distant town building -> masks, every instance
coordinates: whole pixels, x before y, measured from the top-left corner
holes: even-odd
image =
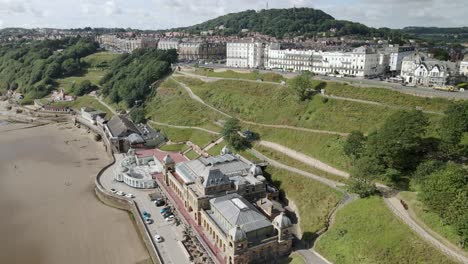
[[[400,73],[402,64],[403,58],[410,55],[414,53],[415,48],[411,46],[409,46],[389,45],[389,46],[385,48],[385,52],[390,55],[389,56],[389,71],[398,74]]]
[[[52,95],[51,96],[51,100],[55,102],[66,101],[71,101],[75,100],[75,97],[71,95],[67,95],[64,90],[65,89],[60,89],[60,91],[53,91]]]
[[[460,63],[460,69],[459,71],[460,75],[467,77],[468,77],[468,55],[465,55],[463,60]]]
[[[260,42],[248,41],[238,41],[236,42],[231,42],[227,43],[226,54],[226,64],[228,67],[249,68],[258,68],[264,66],[264,55],[265,43]]]
[[[177,39],[161,39],[158,44],[157,48],[163,50],[175,49],[177,50],[181,41]]]
[[[226,58],[226,43],[220,42],[194,41],[196,42],[183,42],[179,43],[177,50],[179,55],[179,60],[183,61],[186,60],[196,61],[201,60],[218,60]]]
[[[100,44],[100,46],[110,50],[113,50],[118,52],[122,52],[129,53],[136,49],[141,48],[154,48],[158,46],[158,39],[146,37],[142,38],[121,38],[116,35],[101,35],[96,37],[96,41]]]
[[[402,62],[401,76],[404,78],[405,82],[410,84],[430,86],[434,85],[437,86],[441,86],[445,85],[449,82],[449,78],[454,77],[459,71],[455,63],[446,61],[441,61],[434,58],[430,58],[425,54],[418,52],[404,58]]]

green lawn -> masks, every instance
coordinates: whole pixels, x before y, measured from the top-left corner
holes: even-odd
[[[422,222],[426,226],[440,235],[444,237],[454,245],[458,245],[461,237],[457,233],[455,229],[452,226],[444,224],[440,216],[424,207],[424,204],[417,199],[417,193],[413,192],[406,192],[400,192],[399,195],[408,205],[411,214],[417,218],[418,222]]]
[[[226,144],[226,142],[222,141],[222,142],[214,146],[207,151],[211,156],[215,156],[220,155],[221,150]]]
[[[180,152],[188,148],[186,144],[172,144],[170,145],[165,145],[159,148],[164,151],[175,152]]]
[[[164,126],[159,126],[149,123],[153,127],[161,130],[166,136],[169,139],[173,142],[181,142],[190,141],[199,146],[205,146],[212,141],[215,140],[220,136],[216,135],[210,134],[209,133],[194,129],[183,129],[175,128]]]
[[[85,80],[89,80],[92,84],[99,85],[99,84],[100,79],[107,73],[107,70],[97,68],[99,69],[88,69],[85,74],[84,74],[80,76],[74,76],[58,79],[56,80],[57,84],[58,82],[59,88],[63,88],[65,91],[69,92],[71,89],[72,85],[78,85]]]
[[[328,82],[326,88],[325,87],[327,95],[332,95],[357,99],[373,101],[395,106],[400,106],[412,108],[420,107],[424,110],[443,112],[448,106],[452,104],[451,100],[440,98],[424,98],[386,89],[380,88],[356,87],[342,83]]]
[[[120,54],[114,53],[106,51],[101,51],[103,52],[98,52],[87,56],[81,59],[81,61],[86,63],[91,67],[102,67],[107,65],[107,68],[111,62],[112,64],[112,61],[122,55]]]
[[[187,158],[189,158],[191,160],[197,159],[199,156],[194,150],[190,150],[190,151],[186,153]]]
[[[247,73],[233,71],[233,70],[220,71],[216,72],[209,68],[199,68],[195,70],[196,74],[210,77],[233,78],[239,79],[256,80],[260,79],[264,81],[275,82],[279,82],[286,80],[282,75],[275,73],[260,73],[251,71]]]
[[[360,199],[344,207],[337,212],[336,219],[331,229],[327,232],[317,241],[316,248],[322,255],[335,264],[349,263],[369,264],[382,263],[455,263],[439,251],[428,244],[414,233],[411,229],[400,221],[386,206],[381,197],[370,197],[372,198]]]
[[[52,105],[59,106],[67,106],[72,108],[78,111],[83,107],[89,107],[106,112],[106,117],[109,118],[113,115],[111,111],[107,107],[103,105],[97,100],[94,97],[90,96],[81,96],[83,97],[78,97],[77,100],[69,102],[56,102],[52,103]]]
[[[148,118],[159,122],[185,126],[197,126],[216,131],[220,130],[219,126],[214,125],[214,121],[223,119],[225,117],[214,111],[195,101],[189,97],[185,90],[180,87],[181,86],[169,78],[158,87],[156,94],[146,105],[146,110]]]
[[[336,181],[346,183],[347,179],[321,170],[306,164],[290,157],[282,153],[276,151],[267,147],[262,146],[258,144],[254,146],[255,149],[267,157],[289,166],[311,173],[320,176]]]
[[[271,179],[274,185],[278,187],[286,194],[287,198],[294,202],[298,209],[300,219],[300,227],[303,234],[303,238],[307,239],[312,237],[314,233],[325,227],[325,221],[330,212],[339,202],[342,197],[342,193],[336,191],[321,183],[306,177],[280,169],[268,166],[264,173],[267,178]]]

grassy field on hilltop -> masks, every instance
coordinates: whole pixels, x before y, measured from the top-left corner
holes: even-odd
[[[79,111],[82,107],[89,107],[106,112],[106,117],[109,118],[113,115],[111,111],[107,107],[103,105],[95,98],[91,96],[81,96],[83,97],[78,97],[75,101],[65,102],[53,102],[52,105],[57,106],[65,106],[73,108]]]
[[[120,54],[104,51],[102,51],[87,56],[81,59],[82,62],[84,62],[90,66],[88,67],[97,68],[107,68],[111,64],[114,59],[115,59],[122,55]]]
[[[349,85],[345,83],[327,82],[326,91],[327,95],[332,95],[378,102],[389,105],[406,107],[411,108],[421,107],[424,110],[443,112],[448,106],[452,104],[452,101],[444,98],[425,98],[402,93],[397,91],[393,91],[388,89],[380,88],[357,87]]]
[[[333,99],[324,100],[319,96],[315,96],[311,101],[299,102],[294,93],[290,88],[271,84],[244,82],[225,80],[206,83],[198,79],[185,77],[175,77],[190,86],[194,92],[208,103],[221,110],[246,120],[262,123],[273,124],[279,124],[345,132],[349,132],[353,130],[360,130],[367,132],[375,128],[382,123],[385,118],[396,110],[385,107]]]
[[[300,222],[300,227],[305,237],[303,238],[309,238],[314,233],[325,227],[325,222],[327,217],[330,212],[338,203],[342,197],[342,193],[334,190],[312,179],[280,169],[270,166],[265,170],[264,175],[268,178],[270,178],[274,185],[286,193],[288,199],[290,199],[297,207],[299,212]]]
[[[425,225],[429,228],[445,238],[453,244],[458,245],[461,237],[457,233],[455,229],[451,226],[443,223],[443,221],[441,217],[435,213],[425,208],[423,203],[417,199],[417,193],[413,192],[400,192],[399,195],[408,205],[410,212],[414,214],[420,222]]]
[[[279,83],[284,80],[287,80],[282,75],[275,73],[262,73],[251,71],[247,73],[244,73],[231,70],[219,71],[213,71],[213,69],[207,68],[199,68],[195,70],[195,74],[201,75],[209,77],[233,78],[239,79],[256,80],[260,79],[264,81],[275,82]]]
[[[99,85],[99,81],[103,78],[107,71],[108,70],[96,68],[98,69],[88,69],[85,74],[73,76],[59,79],[56,80],[57,84],[58,82],[59,88],[63,88],[65,91],[70,92],[71,90],[72,85],[78,86],[80,84],[85,80],[89,80],[92,84],[97,85]]]
[[[223,119],[223,116],[190,98],[185,90],[180,87],[181,86],[171,79],[167,79],[157,89],[156,94],[146,105],[146,112],[148,118],[159,122],[185,126],[197,126],[206,128],[212,130],[219,131],[220,127],[213,124],[214,121]]]
[[[336,181],[340,182],[344,182],[348,181],[344,178],[322,170],[316,168],[308,165],[302,162],[292,158],[282,153],[261,145],[257,144],[258,145],[254,145],[255,150],[259,151],[261,153],[269,158],[270,158],[284,164],[304,171],[320,176]]]
[[[366,264],[385,263],[455,263],[439,251],[428,244],[420,238],[407,226],[400,221],[386,206],[381,197],[370,197],[372,198],[360,199],[346,206],[337,212],[335,221],[331,229],[327,232],[317,241],[316,248],[322,255],[332,262],[337,264],[354,263]]]

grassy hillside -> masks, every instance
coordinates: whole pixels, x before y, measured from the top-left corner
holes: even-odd
[[[220,136],[210,134],[205,132],[194,129],[185,129],[173,128],[165,126],[160,126],[154,125],[150,123],[151,126],[157,129],[162,131],[167,138],[174,142],[180,142],[191,141],[195,144],[201,147],[205,146]]]
[[[156,94],[146,105],[147,117],[156,121],[175,125],[192,126],[204,127],[215,131],[220,130],[220,127],[213,124],[213,121],[219,120],[224,118],[220,114],[191,99],[188,95],[185,90],[180,87],[176,82],[170,79],[166,79],[157,89]]]
[[[328,82],[326,88],[326,93],[330,95],[373,101],[394,106],[400,106],[414,108],[419,107],[425,110],[442,112],[453,102],[449,100],[441,98],[425,98],[402,93],[386,89],[380,88],[355,87],[342,83]]]
[[[197,74],[209,77],[233,78],[238,79],[256,80],[260,79],[264,81],[272,82],[276,82],[280,83],[282,81],[287,80],[282,75],[275,73],[271,72],[267,73],[261,73],[253,71],[248,72],[244,73],[231,70],[221,71],[215,71],[210,68],[199,68],[195,70],[196,75]]]
[[[316,245],[317,250],[330,261],[337,264],[352,263],[368,264],[383,263],[455,263],[439,251],[426,243],[415,234],[388,210],[381,197],[371,197],[373,198],[360,199],[346,206],[337,213],[335,222],[329,231],[322,236],[318,241]]]
[[[335,207],[342,197],[342,194],[314,180],[280,169],[269,166],[266,170],[264,174],[266,177],[271,179],[275,186],[276,186],[286,193],[288,199],[294,202],[299,211],[300,222],[300,226],[305,238],[311,238],[312,234],[323,228],[324,228],[326,219],[332,208]]]
[[[243,119],[260,123],[288,125],[343,132],[350,132],[355,129],[367,132],[380,125],[386,117],[396,110],[385,107],[340,100],[324,100],[319,96],[315,96],[311,101],[299,102],[291,88],[270,84],[224,80],[213,82],[204,82],[196,78],[177,77],[177,79],[189,85],[195,93],[208,103],[223,111],[227,112]]]

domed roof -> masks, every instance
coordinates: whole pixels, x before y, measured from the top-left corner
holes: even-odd
[[[163,159],[163,163],[166,164],[174,164],[174,161],[170,155],[166,155]]]
[[[263,174],[262,169],[258,166],[255,165],[255,164],[251,164],[253,165],[251,166],[249,171],[251,175],[252,174],[254,176],[262,175]]]
[[[278,227],[281,228],[286,228],[292,226],[291,220],[283,213],[285,212],[281,212],[280,215],[276,216],[273,221],[273,224]]]
[[[231,150],[225,145],[222,149],[220,154],[223,155],[227,154],[231,154]]]
[[[245,233],[237,224],[237,226],[229,230],[229,235],[231,239],[235,242],[237,242],[245,240],[247,238]]]

